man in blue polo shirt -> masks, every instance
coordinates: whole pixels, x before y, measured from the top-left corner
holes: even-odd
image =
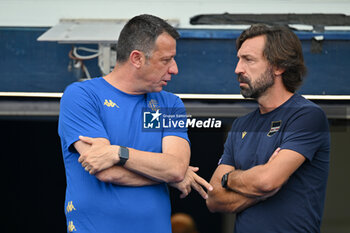
[[[65,209],[68,232],[101,233],[135,233],[140,232],[171,233],[170,216],[171,212],[167,184],[181,190],[181,197],[186,197],[193,187],[206,199],[208,195],[203,188],[211,189],[210,185],[195,173],[199,168],[189,167],[190,149],[186,128],[161,128],[159,124],[162,114],[185,116],[186,114],[182,101],[176,96],[161,90],[173,76],[179,72],[174,58],[176,53],[176,40],[179,36],[176,30],[163,20],[152,15],[141,15],[133,18],[126,24],[120,34],[117,47],[117,63],[113,71],[106,76],[70,85],[65,91],[61,101],[59,121],[59,134],[61,139],[67,182]]]
[[[301,83],[306,72],[304,64],[301,43],[295,34],[289,28],[277,26],[271,27],[264,25],[253,25],[239,36],[236,43],[238,51],[237,55],[239,60],[235,72],[237,73],[242,95],[247,98],[253,98],[257,100],[259,108],[245,116],[235,119],[226,141],[223,154],[210,182],[214,188],[209,194],[207,201],[208,208],[214,212],[232,212],[236,213],[235,233],[320,232],[320,228],[324,205],[329,166],[329,154],[330,148],[328,122],[324,113],[318,106],[304,98],[295,92]]]

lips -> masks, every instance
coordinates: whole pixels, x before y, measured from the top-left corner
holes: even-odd
[[[250,82],[248,78],[247,77],[240,74],[239,74],[237,78],[237,79],[240,84],[240,86],[249,85]]]
[[[166,86],[168,82],[169,81],[171,80],[162,80],[162,85]]]
[[[167,79],[163,79],[162,82],[169,83],[167,82],[171,81],[171,78]]]

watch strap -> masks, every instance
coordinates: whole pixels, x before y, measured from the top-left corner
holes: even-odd
[[[228,181],[228,177],[231,172],[227,172],[229,173],[225,173],[222,178],[221,180],[221,184],[223,188],[228,189],[230,188],[227,186]]]

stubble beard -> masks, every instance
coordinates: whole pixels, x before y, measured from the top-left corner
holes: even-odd
[[[262,74],[252,83],[251,79],[250,79],[246,76],[244,76],[241,74],[238,75],[238,81],[241,82],[245,83],[249,86],[247,87],[240,87],[241,93],[245,98],[250,98],[257,99],[263,95],[269,87],[273,86],[275,81],[275,78],[271,68],[267,68],[265,72]]]

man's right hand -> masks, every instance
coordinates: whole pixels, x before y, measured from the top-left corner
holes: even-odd
[[[82,165],[90,174],[94,174],[103,170],[109,168],[113,166],[119,162],[119,158],[118,154],[119,150],[119,146],[114,145],[110,145],[109,141],[104,138],[93,138],[81,136],[79,138],[80,140],[74,145],[78,147],[77,143],[84,143],[90,145],[89,148],[82,151],[78,160]]]

